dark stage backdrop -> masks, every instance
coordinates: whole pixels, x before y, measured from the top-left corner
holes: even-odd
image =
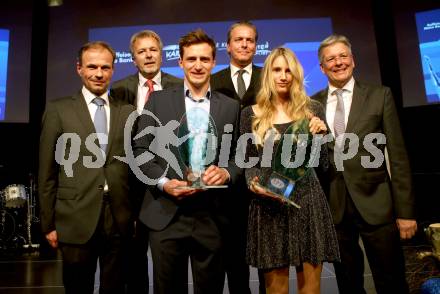
[[[404,107],[401,111],[401,122],[411,162],[415,190],[420,219],[430,222],[440,222],[439,210],[440,202],[438,183],[440,182],[440,159],[437,141],[440,112],[440,104],[433,92],[434,87],[427,60],[421,52],[426,52],[426,46],[419,47],[421,43],[431,42],[429,54],[434,73],[439,74],[438,62],[440,57],[440,47],[432,51],[432,45],[437,42],[429,37],[440,32],[440,14],[432,18],[429,12],[438,11],[440,7],[440,1],[404,1],[392,0],[392,19],[391,26],[395,27],[396,49],[396,54],[387,59],[397,58],[396,71],[388,71],[388,80],[393,80],[400,84],[396,84],[401,90],[402,103]],[[416,14],[419,18],[419,23],[423,23],[424,18],[425,33],[418,34]],[[426,94],[425,81],[431,96]],[[440,35],[436,41],[440,41]]]
[[[415,8],[408,8],[399,4],[395,10],[395,27],[401,79],[402,83],[402,91],[403,105],[407,107],[420,106],[440,103],[440,3],[435,10],[426,5],[419,5]]]
[[[31,65],[31,51],[33,13],[32,1],[22,0],[2,2],[0,10],[0,197],[3,188],[9,184],[28,184],[35,156],[35,139],[29,123],[30,119]]]
[[[36,173],[39,129],[42,112],[46,100],[72,94],[80,89],[81,84],[75,70],[75,62],[78,48],[90,38],[89,34],[91,28],[131,27],[148,28],[155,25],[233,21],[245,19],[253,20],[286,19],[330,19],[332,32],[346,35],[351,39],[356,62],[355,78],[372,83],[382,83],[392,88],[401,117],[403,130],[414,174],[416,193],[422,216],[427,217],[438,214],[439,201],[437,184],[440,180],[440,158],[433,137],[437,135],[438,118],[440,114],[440,104],[402,108],[404,95],[411,96],[414,101],[425,99],[419,92],[407,89],[417,81],[412,75],[405,76],[404,70],[420,75],[421,63],[415,19],[415,13],[440,8],[438,0],[408,1],[391,0],[349,1],[337,1],[246,0],[242,1],[228,0],[215,2],[198,0],[148,0],[105,1],[65,0],[63,6],[47,8],[44,0],[14,0],[5,2],[0,10],[0,29],[9,29],[7,90],[8,98],[6,108],[7,121],[30,123],[0,123],[0,190],[7,184],[27,183],[29,173]],[[295,35],[300,27],[284,27],[284,33]],[[32,44],[28,37],[32,32]],[[33,55],[30,61],[29,52]]]
[[[31,42],[32,20],[32,6],[26,1],[19,0],[13,4],[7,1],[1,5],[0,14],[0,123],[10,122],[27,123],[29,119],[29,97],[30,75]]]
[[[121,1],[111,0],[105,1],[66,1],[63,6],[50,9],[46,99],[52,99],[78,91],[81,85],[75,70],[76,51],[81,45],[89,40],[90,29],[120,27],[156,28],[157,25],[214,22],[227,22],[246,19],[251,20],[330,18],[332,32],[346,35],[352,42],[356,64],[355,78],[374,84],[382,83],[392,88],[401,117],[403,130],[414,174],[415,190],[421,217],[428,218],[439,214],[435,210],[440,206],[437,194],[438,188],[432,185],[440,181],[440,158],[431,139],[440,113],[438,104],[417,107],[401,108],[409,105],[402,97],[411,97],[414,106],[424,98],[424,92],[409,90],[408,87],[423,87],[423,76],[416,82],[415,74],[421,75],[421,64],[415,18],[416,12],[439,8],[438,1],[431,0],[417,1],[383,1],[379,0],[363,1],[333,1],[249,0],[241,1],[229,0],[221,1],[183,0]],[[282,32],[293,35],[301,28],[287,25]],[[405,70],[414,75],[405,76]],[[136,72],[133,66],[132,73]]]
[[[62,7],[50,9],[49,44],[47,74],[47,99],[51,99],[72,93],[79,90],[81,84],[75,70],[75,63],[77,50],[81,45],[89,40],[89,30],[99,28],[124,27],[135,26],[139,29],[157,28],[160,24],[178,24],[232,21],[244,19],[248,20],[293,19],[323,18],[331,21],[333,32],[347,35],[352,41],[356,58],[357,75],[360,79],[375,83],[380,82],[380,77],[375,36],[374,34],[371,4],[367,0],[351,4],[345,1],[321,1],[305,2],[283,0],[269,1],[265,0],[243,1],[233,1],[229,0],[216,2],[196,0],[189,1],[185,0],[178,1],[164,0],[142,1],[114,1],[98,2],[82,0],[78,1],[66,1]],[[309,34],[304,26],[286,25],[281,32],[274,32],[295,37],[300,33],[305,36],[310,35],[310,39],[317,35],[316,28],[311,26]],[[329,28],[323,25],[322,32],[330,32]],[[129,46],[127,36],[126,40],[125,49]],[[135,72],[134,65],[130,74]],[[195,29],[200,26],[196,25],[191,29]],[[114,31],[119,34],[119,29]],[[121,77],[116,73],[117,78]]]

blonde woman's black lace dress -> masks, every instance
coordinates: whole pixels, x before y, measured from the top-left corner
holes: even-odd
[[[299,204],[301,208],[286,205],[274,200],[255,195],[250,204],[248,223],[247,250],[247,262],[252,266],[262,269],[269,269],[290,266],[298,266],[305,262],[313,264],[319,264],[323,262],[334,262],[340,260],[336,234],[328,204],[315,171],[313,169],[296,183],[295,192],[295,202]],[[250,106],[242,110],[240,129],[241,133],[252,133],[251,127],[254,113]],[[256,176],[260,178],[266,178],[271,171],[270,168],[262,168],[258,165],[245,170],[247,183]],[[258,148],[248,140],[246,148],[246,157],[262,157],[262,148]],[[321,104],[313,102],[311,111],[323,120],[324,114]],[[328,157],[326,148],[322,148],[320,159],[320,168],[325,168],[328,164]],[[275,125],[279,133],[283,134],[291,123]],[[277,147],[277,142],[275,142],[274,151]]]

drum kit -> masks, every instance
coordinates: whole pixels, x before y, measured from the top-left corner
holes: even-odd
[[[2,190],[0,190],[0,249],[19,248],[38,248],[40,244],[33,244],[31,230],[33,224],[39,222],[36,212],[35,186],[32,176],[30,182],[30,187],[27,187],[21,184],[12,184],[7,186]]]

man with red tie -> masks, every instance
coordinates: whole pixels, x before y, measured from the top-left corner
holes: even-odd
[[[111,94],[115,99],[126,102],[135,106],[140,114],[151,93],[152,92],[170,88],[174,86],[183,84],[182,80],[161,71],[163,44],[158,34],[150,30],[144,30],[134,34],[131,38],[130,43],[130,48],[134,65],[138,68],[138,72],[114,83],[111,90]],[[129,248],[129,252],[132,257],[129,261],[127,274],[128,284],[128,293],[148,293],[148,261],[147,257],[148,243],[148,229],[140,222],[136,222],[135,236],[133,244],[133,248]],[[133,198],[138,200],[133,211],[137,214],[143,199],[145,191],[145,186],[137,180],[135,176],[131,176],[130,192],[135,193]]]
[[[144,30],[134,34],[131,38],[130,43],[130,48],[134,65],[138,68],[138,72],[114,83],[111,90],[113,97],[123,100],[137,107],[139,113],[141,112],[151,92],[168,88],[183,84],[182,80],[166,73],[160,70],[162,62],[162,52],[163,44],[158,34],[150,30]]]

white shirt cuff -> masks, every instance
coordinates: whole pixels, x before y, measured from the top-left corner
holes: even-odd
[[[157,184],[157,188],[161,191],[163,191],[163,186],[169,181],[171,180],[166,177],[162,177],[161,180],[160,178]]]

